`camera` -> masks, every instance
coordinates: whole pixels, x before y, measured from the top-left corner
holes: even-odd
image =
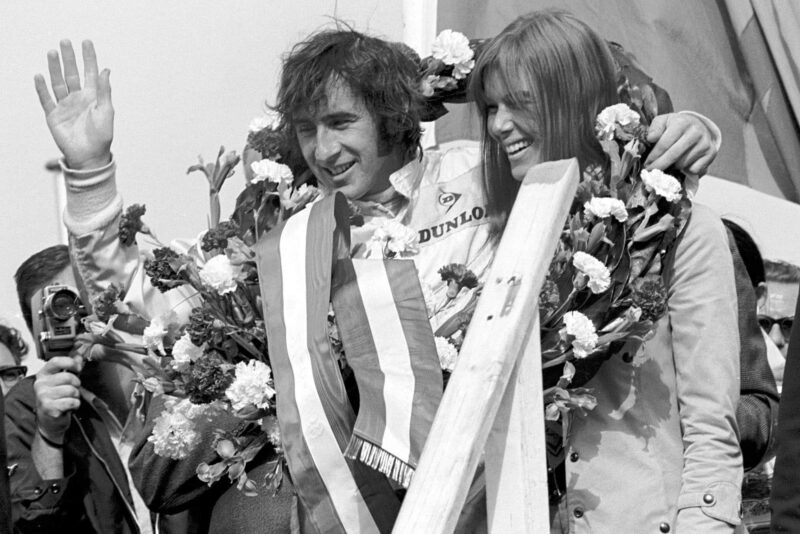
[[[55,356],[69,354],[74,345],[76,337],[84,330],[82,320],[87,314],[78,292],[75,288],[65,285],[51,285],[43,288],[41,309],[39,311],[39,333],[38,340],[41,357],[46,360]]]

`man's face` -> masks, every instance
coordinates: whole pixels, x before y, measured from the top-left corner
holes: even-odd
[[[786,358],[790,329],[781,327],[780,320],[786,318],[793,318],[798,297],[798,284],[772,281],[767,281],[767,291],[766,298],[759,308],[759,314],[762,324],[766,324],[765,316],[780,321],[769,326],[767,333]]]
[[[42,291],[45,287],[53,285],[66,285],[71,287],[77,289],[77,283],[71,266],[67,266],[60,272],[41,286],[30,298],[30,305],[32,313],[32,332],[39,357],[42,357],[39,345],[39,335],[41,331],[41,326],[39,313],[42,308]]]
[[[20,369],[18,364],[9,348],[0,342],[0,389],[4,397],[10,389],[25,376],[24,370]]]
[[[328,84],[326,94],[327,100],[314,109],[310,109],[307,114],[299,114],[295,119],[296,135],[304,158],[322,188],[331,191],[339,191],[352,200],[371,200],[390,187],[389,176],[404,165],[404,148],[399,146],[383,146],[378,125],[360,97],[356,97],[345,83],[335,81]]]

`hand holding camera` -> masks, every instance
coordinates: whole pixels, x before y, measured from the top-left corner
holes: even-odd
[[[83,366],[83,361],[82,357],[56,356],[47,361],[43,368],[38,372],[34,385],[36,401],[37,430],[47,443],[53,446],[59,446],[63,444],[64,436],[70,424],[70,418],[71,412],[80,406],[80,380],[78,376]]]

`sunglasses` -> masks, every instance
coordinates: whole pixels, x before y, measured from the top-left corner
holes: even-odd
[[[14,366],[12,367],[8,367],[0,370],[0,377],[4,383],[12,385],[21,379],[24,378],[27,372],[27,366]]]
[[[766,332],[770,332],[773,326],[777,324],[785,337],[788,337],[793,325],[793,316],[789,317],[775,318],[765,315],[758,315],[758,321],[760,325]]]

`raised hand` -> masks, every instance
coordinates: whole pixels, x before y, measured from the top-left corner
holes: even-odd
[[[61,443],[70,423],[70,414],[80,406],[80,380],[77,376],[83,366],[83,360],[79,357],[57,356],[50,359],[37,374],[34,384],[34,389],[36,400],[36,417],[39,432],[52,442]]]
[[[689,113],[672,113],[664,115],[659,115],[653,121],[648,131],[647,137],[648,141],[656,143],[649,155],[645,164],[648,169],[656,168],[662,170],[674,165],[683,172],[699,175],[704,174],[717,155],[717,144],[715,135],[706,123],[697,116]]]
[[[48,52],[47,59],[53,98],[42,75],[38,73],[34,79],[36,90],[52,136],[64,156],[69,167],[75,169],[89,169],[101,167],[108,163],[111,157],[110,148],[113,137],[113,110],[109,77],[111,72],[106,68],[99,74],[93,43],[87,40],[81,44],[84,63],[84,84],[82,88],[74,51],[70,40],[62,40],[60,44],[61,56],[55,49]]]

